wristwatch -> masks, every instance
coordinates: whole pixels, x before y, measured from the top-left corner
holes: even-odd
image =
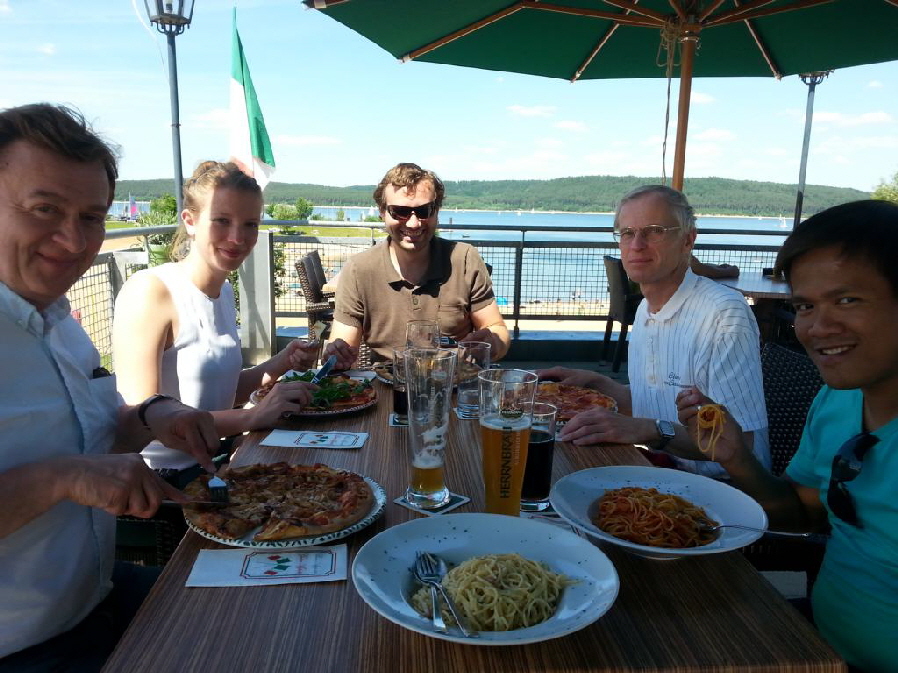
[[[673,423],[667,420],[657,419],[655,422],[656,428],[660,437],[660,442],[654,447],[658,450],[663,450],[667,445],[675,436],[675,428]]]
[[[173,397],[160,394],[155,394],[148,398],[141,403],[138,408],[138,418],[147,430],[151,430],[146,419],[146,414],[149,407],[157,402],[165,400],[176,400]]]

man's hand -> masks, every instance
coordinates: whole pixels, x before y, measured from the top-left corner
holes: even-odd
[[[501,353],[503,344],[499,336],[487,328],[483,328],[470,333],[459,340],[460,343],[469,342],[484,342],[490,344],[490,357],[492,362],[494,353]]]
[[[726,464],[734,459],[740,459],[751,455],[750,447],[746,445],[743,433],[740,426],[730,414],[725,410],[725,420],[721,434],[714,447],[714,460],[722,464],[727,469]],[[679,422],[686,427],[693,438],[702,438],[697,443],[702,446],[706,445],[710,430],[698,428],[698,414],[701,406],[714,403],[694,387],[681,391],[677,396],[676,400]],[[703,453],[696,447],[692,455],[682,456],[694,460],[711,460],[711,455]]]
[[[215,468],[210,458],[218,451],[220,444],[219,437],[214,424],[213,417],[209,412],[195,409],[174,400],[164,400],[148,407],[144,416],[153,436],[167,446],[181,451],[194,457],[200,465],[210,473],[214,472]]]
[[[572,442],[579,446],[586,446],[606,443],[625,444],[645,444],[657,439],[657,430],[653,420],[622,415],[603,408],[595,408],[578,414],[565,424],[558,436],[559,441]]]
[[[337,338],[326,345],[321,359],[325,360],[332,355],[337,355],[337,361],[334,369],[343,370],[349,369],[355,364],[358,354],[358,350],[352,347],[342,339]]]
[[[607,377],[592,371],[562,367],[557,366],[548,369],[536,370],[540,380],[557,381],[564,385],[571,385],[601,390],[603,379],[607,379]]]
[[[298,412],[312,401],[313,393],[319,389],[317,385],[301,381],[283,381],[274,385],[265,397],[250,411],[251,417],[250,430],[273,428],[286,414]]]
[[[182,502],[189,501],[182,492],[165,482],[146,465],[139,454],[108,454],[104,455],[84,455],[61,458],[57,464],[58,479],[57,486],[59,500],[67,499],[86,506],[98,508],[117,516],[126,515],[147,518],[155,513],[164,498]]]

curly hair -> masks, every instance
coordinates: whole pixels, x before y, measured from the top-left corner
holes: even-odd
[[[391,185],[397,190],[404,188],[410,189],[414,192],[419,184],[428,181],[433,185],[435,206],[437,211],[441,208],[445,192],[444,184],[436,174],[413,163],[399,163],[388,171],[373,192],[373,197],[381,214],[386,208],[387,204],[384,196],[384,192],[387,185]]]

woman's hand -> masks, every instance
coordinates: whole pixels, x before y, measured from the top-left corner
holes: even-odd
[[[306,371],[314,367],[318,353],[319,343],[317,340],[311,341],[307,341],[299,339],[294,339],[277,355],[280,361],[278,369],[284,368],[277,376],[283,375],[287,370]]]
[[[311,402],[314,394],[318,389],[317,385],[301,381],[283,381],[275,384],[256,406],[250,410],[251,417],[250,430],[272,428],[287,416],[300,411]]]

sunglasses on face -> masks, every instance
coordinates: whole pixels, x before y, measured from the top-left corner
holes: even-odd
[[[386,212],[394,219],[401,221],[405,221],[411,218],[413,213],[420,220],[429,219],[435,210],[435,202],[431,202],[418,206],[386,205]]]
[[[834,457],[829,485],[827,493],[827,505],[834,515],[843,521],[853,526],[862,527],[858,517],[853,497],[846,487],[846,483],[855,479],[861,471],[863,459],[870,448],[879,442],[879,438],[865,431],[848,439],[842,446]]]

